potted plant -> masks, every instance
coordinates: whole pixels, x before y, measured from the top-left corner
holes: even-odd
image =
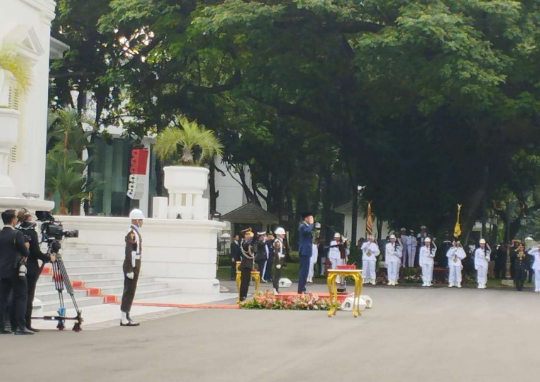
[[[15,196],[16,192],[14,185],[7,173],[7,165],[9,158],[11,148],[17,143],[18,137],[18,126],[20,114],[18,111],[11,108],[9,103],[10,81],[12,76],[19,88],[23,90],[27,88],[29,83],[29,70],[23,59],[18,56],[14,51],[7,49],[2,49],[0,52],[0,161],[3,165],[0,169],[0,197],[8,197]]]
[[[162,160],[171,160],[173,165],[164,168],[164,185],[169,192],[169,199],[168,218],[175,218],[180,217],[184,219],[206,219],[208,206],[203,204],[202,195],[207,187],[209,170],[201,165],[222,153],[222,145],[212,131],[206,129],[195,121],[190,121],[182,115],[177,117],[175,123],[159,133],[154,141],[154,149],[157,156]]]

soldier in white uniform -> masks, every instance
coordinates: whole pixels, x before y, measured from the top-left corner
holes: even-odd
[[[318,259],[318,255],[319,239],[317,239],[319,238],[315,239],[312,245],[312,255],[310,259],[310,265],[307,282],[309,283],[313,283],[314,269],[315,264],[316,264]]]
[[[539,292],[540,294],[540,247],[539,247],[532,249],[529,251],[529,255],[534,256],[534,262],[532,266],[531,271],[534,271],[534,277],[535,275],[534,282],[535,292]]]
[[[418,243],[415,237],[414,230],[410,230],[410,232],[408,244],[408,252],[407,267],[412,268],[415,266],[415,261]]]
[[[479,241],[479,247],[475,249],[474,254],[474,258],[475,268],[477,271],[477,281],[479,289],[485,289],[487,281],[488,266],[490,259],[490,252],[489,248],[486,248],[486,242],[484,238]]]
[[[432,286],[433,270],[434,265],[435,249],[431,247],[431,239],[427,236],[424,241],[424,245],[420,248],[419,255],[419,262],[422,269],[423,286],[426,287]]]
[[[454,240],[451,247],[447,250],[446,257],[448,258],[449,278],[449,287],[458,286],[456,287],[461,288],[462,274],[462,260],[467,256],[461,245],[458,241]]]
[[[410,239],[411,239],[407,234],[406,228],[402,228],[400,232],[400,237],[397,241],[401,244],[402,252],[402,265],[403,267],[407,267],[408,261],[409,255],[410,257],[409,247]]]
[[[341,237],[340,233],[335,232],[334,238],[330,243],[330,245],[328,253],[328,257],[331,263],[332,267],[332,269],[337,269],[337,265],[341,265],[342,264],[341,253],[339,249],[339,245]]]
[[[372,285],[376,285],[376,271],[375,271],[377,256],[381,255],[380,254],[380,250],[378,246],[374,241],[374,237],[372,235],[368,235],[367,240],[361,247],[363,264],[362,271],[363,283],[371,283]]]
[[[397,285],[399,274],[399,269],[401,261],[402,253],[402,248],[396,241],[395,235],[390,235],[390,242],[386,244],[385,251],[385,256],[387,268],[388,285],[393,286]]]

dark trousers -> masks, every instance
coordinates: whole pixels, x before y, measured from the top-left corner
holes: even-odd
[[[523,287],[527,275],[527,271],[524,269],[519,269],[519,268],[515,270],[515,281],[516,289],[519,291],[521,291]]]
[[[528,275],[528,281],[529,283],[533,282],[534,274],[534,269],[530,268],[529,268]]]
[[[235,280],[236,278],[236,263],[235,261],[231,264],[230,275],[231,280]]]
[[[266,261],[267,260],[261,260],[254,262],[257,264],[257,268],[259,272],[261,281],[265,280],[264,276],[264,268]]]
[[[126,313],[130,312],[135,295],[137,286],[138,279],[139,277],[140,267],[136,267],[134,270],[134,279],[129,279],[125,274],[124,286],[121,305],[121,311]]]
[[[495,267],[495,278],[500,279],[504,279],[506,275],[506,262],[502,263],[503,262],[496,262]]]
[[[12,330],[14,331],[18,329],[22,330],[26,327],[25,318],[28,293],[26,277],[20,277],[16,274],[10,278],[5,278],[0,280],[0,311],[5,313],[9,300],[9,296],[12,291],[13,297],[11,308],[14,321],[12,324]],[[5,314],[0,314],[0,329],[5,329]],[[13,327],[14,324],[17,327]]]
[[[298,293],[302,293],[305,292],[306,288],[305,288],[309,271],[310,261],[310,257],[308,256],[299,256],[300,261],[299,268],[298,279],[299,277],[298,284]]]
[[[36,286],[37,283],[39,278],[39,275],[27,275],[28,298],[27,301],[26,314],[25,318],[26,322],[26,327],[29,328],[31,327],[31,321],[33,306],[33,302],[35,294]]]
[[[274,267],[273,272],[273,288],[277,290],[279,293],[279,283],[281,271],[281,269],[278,269]]]
[[[271,281],[272,279],[272,269],[273,261],[269,259],[266,263],[266,268],[264,278],[267,281]]]
[[[317,273],[319,276],[322,272],[323,262],[323,258],[322,256],[318,256],[317,263]],[[361,255],[360,257],[360,269],[361,267]]]
[[[241,273],[240,294],[240,301],[244,301],[247,297],[248,292],[249,288],[249,284],[251,279],[251,268],[241,268]]]

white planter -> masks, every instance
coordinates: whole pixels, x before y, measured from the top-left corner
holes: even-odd
[[[12,197],[16,195],[16,190],[12,180],[8,175],[8,168],[10,157],[11,148],[17,143],[18,133],[18,128],[20,113],[17,111],[12,109],[0,107],[0,197]]]
[[[201,198],[208,185],[208,179],[209,169],[202,167],[178,166],[169,166],[164,168],[164,185],[169,193],[169,203],[167,215],[169,219],[176,219],[179,217],[184,220],[207,220],[208,212],[208,199]]]

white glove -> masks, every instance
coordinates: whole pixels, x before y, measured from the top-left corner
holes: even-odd
[[[130,279],[134,279],[134,272],[130,272],[126,274],[126,277]]]
[[[281,265],[276,265],[276,269],[281,269]]]

